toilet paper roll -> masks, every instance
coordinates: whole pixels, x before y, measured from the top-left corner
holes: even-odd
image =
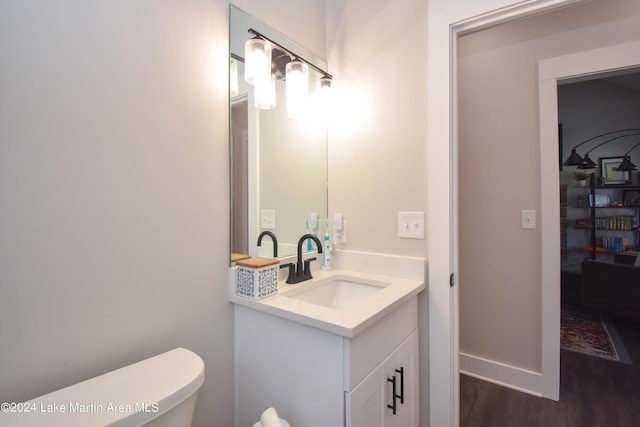
[[[260,418],[261,427],[281,427],[280,418],[275,408],[269,406],[262,414]]]
[[[281,427],[291,427],[291,426],[286,419],[280,418]],[[252,425],[254,426],[252,427],[262,427],[262,425],[260,421],[258,421]]]

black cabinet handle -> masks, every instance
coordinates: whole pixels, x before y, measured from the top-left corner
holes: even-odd
[[[393,416],[394,414],[395,416],[397,411],[396,402],[397,395],[396,390],[396,377],[395,375],[391,378],[387,378],[387,381],[392,383],[392,390],[393,404],[391,405],[387,404],[387,408],[392,409]]]
[[[404,404],[404,368],[400,366],[400,369],[396,369],[395,372],[400,374],[400,394],[401,395],[397,396],[400,400],[400,404]],[[394,394],[395,396],[395,392],[394,390]]]
[[[400,369],[395,369],[396,373],[400,374],[400,394],[397,393],[397,382],[396,375],[393,375],[392,378],[387,378],[387,381],[392,383],[392,392],[393,404],[388,404],[387,408],[391,409],[394,415],[396,415],[397,409],[396,399],[400,399],[400,404],[404,404],[404,367],[400,367]]]

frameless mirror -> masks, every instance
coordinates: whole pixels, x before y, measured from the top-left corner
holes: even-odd
[[[254,108],[254,88],[244,81],[244,46],[246,41],[253,37],[250,29],[257,31],[276,44],[302,58],[321,70],[327,70],[325,62],[269,26],[231,5],[230,10],[230,86],[230,137],[231,169],[230,173],[231,191],[231,262],[249,256],[274,257],[272,238],[264,237],[261,246],[257,246],[259,234],[267,230],[276,236],[278,244],[278,257],[296,254],[298,239],[308,231],[318,235],[324,230],[327,213],[327,131],[321,118],[311,116],[294,119],[288,117],[286,105],[285,84],[282,78],[276,78],[276,107],[268,110]],[[309,67],[309,92],[313,96],[316,81],[322,77],[321,73]]]

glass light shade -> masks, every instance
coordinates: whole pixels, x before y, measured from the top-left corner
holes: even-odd
[[[256,85],[267,84],[271,78],[271,65],[272,49],[270,44],[264,40],[257,38],[249,39],[245,44],[245,72],[244,77],[246,82],[252,85]]]
[[[327,104],[330,99],[331,95],[332,79],[328,77],[324,77],[317,81],[317,96],[323,104]]]
[[[318,98],[320,98],[321,102],[324,104],[328,103],[331,96],[331,84],[334,82],[328,77],[324,77],[318,80],[318,84],[316,89]]]
[[[271,78],[267,83],[262,83],[254,85],[254,104],[255,108],[264,110],[268,109],[272,109],[276,107],[276,92],[275,79]]]
[[[287,109],[288,116],[292,118],[300,117],[303,113],[307,105],[309,90],[308,69],[308,65],[303,62],[298,60],[295,60],[288,63],[286,67],[286,87]]]
[[[317,110],[315,113],[317,119],[322,121],[325,125],[328,124],[331,107],[331,95],[332,79],[328,77],[324,77],[319,79],[316,85],[316,90],[315,97],[317,106]]]
[[[231,97],[236,97],[239,93],[238,70],[238,63],[234,58],[230,58],[230,72],[229,83],[230,93]]]

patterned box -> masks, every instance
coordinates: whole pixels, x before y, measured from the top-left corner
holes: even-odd
[[[278,260],[266,258],[250,258],[237,262],[236,295],[247,297],[257,300],[270,296],[277,293],[277,285],[279,262]]]

